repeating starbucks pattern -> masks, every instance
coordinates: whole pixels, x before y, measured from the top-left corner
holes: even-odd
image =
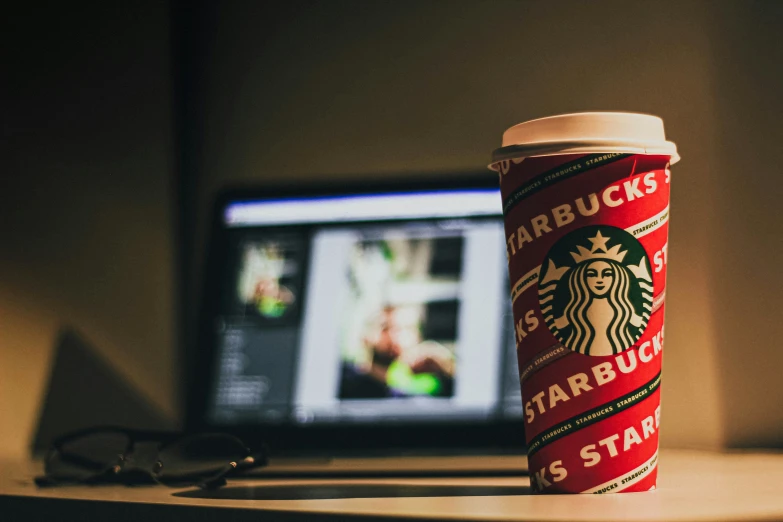
[[[560,342],[572,351],[592,356],[604,356],[620,353],[631,347],[645,331],[652,310],[653,288],[649,260],[644,248],[634,236],[622,229],[606,225],[594,225],[580,228],[565,235],[554,244],[545,257],[539,281],[539,304],[547,327]]]
[[[651,155],[612,156],[604,153],[529,157],[519,163],[510,160],[506,174],[501,176],[501,192],[505,217],[505,231],[527,446],[533,490],[542,493],[607,493],[645,491],[655,487],[660,410],[661,363],[664,345],[663,309],[666,281],[670,157]]]

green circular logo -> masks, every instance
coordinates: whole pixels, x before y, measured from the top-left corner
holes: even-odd
[[[553,245],[543,262],[538,283],[540,308],[548,328],[563,345],[576,352],[593,356],[602,356],[616,354],[628,349],[639,339],[646,328],[652,310],[653,287],[648,256],[639,241],[625,230],[608,225],[596,225],[581,228],[566,234]]]

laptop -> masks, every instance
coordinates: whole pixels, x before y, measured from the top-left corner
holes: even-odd
[[[406,182],[232,190],[217,198],[210,243],[197,354],[188,397],[188,428],[232,432],[253,444],[263,443],[271,448],[272,462],[261,474],[359,474],[518,473],[526,469],[521,401],[505,253],[501,201],[494,177],[485,175],[430,182]]]

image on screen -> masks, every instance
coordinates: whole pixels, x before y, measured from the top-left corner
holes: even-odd
[[[300,299],[299,277],[300,269],[299,252],[301,248],[295,241],[276,240],[248,241],[241,246],[241,261],[236,288],[236,299],[246,315],[268,323],[280,322],[296,313]]]
[[[461,280],[462,237],[412,237],[398,236],[355,243],[351,249],[350,264],[345,283],[349,289],[349,299],[345,308],[341,336],[341,374],[339,399],[369,399],[417,396],[450,397],[454,392],[454,380],[458,367],[455,353]]]

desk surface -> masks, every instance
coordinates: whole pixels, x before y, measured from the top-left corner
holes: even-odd
[[[115,520],[137,520],[142,517],[212,520],[232,509],[232,520],[338,520],[350,516],[354,520],[392,519],[423,520],[542,520],[550,521],[647,520],[695,521],[700,520],[783,520],[783,453],[707,453],[669,450],[661,453],[658,491],[644,493],[605,495],[537,496],[529,495],[528,478],[509,477],[314,479],[245,479],[231,481],[227,487],[207,494],[220,498],[202,498],[203,493],[194,489],[174,490],[159,486],[144,487],[102,486],[96,487],[74,486],[38,489],[31,482],[38,469],[35,465],[0,461],[0,509],[29,518],[56,511],[60,520],[67,519],[69,510],[83,518],[112,516]],[[155,509],[166,510],[165,516],[156,517]]]

